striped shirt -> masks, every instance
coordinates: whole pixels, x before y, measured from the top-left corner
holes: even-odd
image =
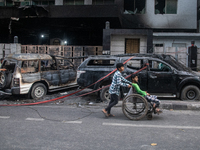
[[[109,93],[111,94],[115,94],[119,96],[120,90],[120,86],[129,87],[127,86],[132,84],[132,83],[124,78],[121,74],[120,71],[117,70],[114,75],[112,81],[112,83],[109,89]]]

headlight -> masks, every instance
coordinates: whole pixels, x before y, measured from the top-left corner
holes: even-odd
[[[87,72],[85,71],[79,71],[78,69],[77,74],[77,79],[81,77],[80,76],[81,74]]]

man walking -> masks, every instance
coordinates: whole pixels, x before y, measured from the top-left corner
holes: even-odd
[[[117,70],[114,75],[112,81],[112,83],[109,89],[110,96],[111,100],[108,106],[106,106],[108,107],[102,110],[102,111],[105,115],[106,117],[113,116],[115,116],[110,113],[111,112],[111,108],[118,103],[120,91],[120,86],[122,86],[130,88],[132,84],[132,83],[124,78],[120,73],[124,71],[124,67],[123,63],[119,63],[116,65],[117,69]]]

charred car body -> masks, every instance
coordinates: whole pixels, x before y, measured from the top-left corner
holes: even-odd
[[[9,94],[7,95],[16,94],[27,94],[36,99],[44,97],[48,91],[54,91],[59,90],[63,88],[77,86],[76,79],[76,71],[72,62],[67,59],[60,57],[51,56],[47,54],[13,54],[4,59],[3,63],[1,67],[0,78],[0,84],[1,94]]]
[[[77,82],[81,87],[85,87],[95,82],[109,73],[115,69],[117,63],[124,62],[131,57],[136,56],[125,64],[125,70],[121,73],[125,77],[133,73],[144,67],[147,64],[149,64],[146,69],[139,72],[139,82],[141,89],[147,91],[152,94],[158,95],[160,97],[175,97],[179,98],[183,100],[192,100],[199,99],[200,95],[200,80],[197,72],[194,72],[176,60],[177,59],[170,55],[140,54],[130,54],[132,55],[100,56],[94,56],[90,57],[83,62],[78,68],[77,75]],[[96,89],[111,84],[112,80],[113,74],[108,77],[92,86],[89,88]],[[100,93],[100,98],[103,100],[108,100],[109,98],[108,88],[104,88]],[[125,93],[129,90],[123,87],[121,91],[124,91]],[[128,80],[132,80],[129,77]]]

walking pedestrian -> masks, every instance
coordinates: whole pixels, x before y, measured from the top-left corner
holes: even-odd
[[[113,116],[115,116],[111,114],[111,108],[118,103],[120,91],[120,86],[122,86],[130,88],[132,84],[132,83],[124,78],[121,73],[124,71],[124,67],[123,63],[119,63],[116,65],[117,69],[117,70],[114,75],[112,81],[110,88],[109,87],[110,99],[111,99],[109,105],[108,104],[107,108],[103,109],[102,111],[105,115],[106,117]]]

